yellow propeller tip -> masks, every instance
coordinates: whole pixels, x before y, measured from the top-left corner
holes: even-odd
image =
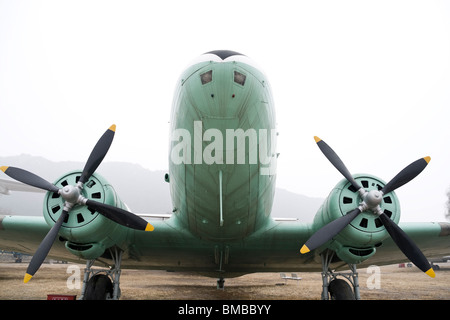
[[[433,269],[431,267],[429,270],[425,272],[426,274],[432,278],[435,278],[435,273]]]
[[[24,278],[24,283],[27,283],[32,277],[33,276],[29,274],[27,272]]]
[[[116,125],[114,124],[112,125],[110,125],[112,126],[108,129],[114,132],[116,131]]]
[[[1,168],[0,166],[0,170],[4,172],[8,169],[8,166],[2,166]]]
[[[423,159],[428,163],[429,163],[431,159],[432,158],[428,156]]]
[[[314,135],[314,139],[316,143],[320,142],[321,140],[319,137],[315,136]]]
[[[301,254],[304,254],[310,252],[310,249],[305,245],[304,244],[300,251]]]
[[[154,230],[154,226],[153,226],[149,223],[148,223],[145,229],[145,231],[153,231]]]

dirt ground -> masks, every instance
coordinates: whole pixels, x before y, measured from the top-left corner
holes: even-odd
[[[216,279],[196,275],[161,271],[123,270],[120,280],[121,288],[121,300],[302,300],[320,300],[322,282],[320,273],[297,273],[303,280],[282,280],[279,273],[256,273],[226,280],[224,290],[216,290]],[[374,269],[358,269],[361,295],[362,300],[450,300],[450,263],[443,263],[433,279],[422,273],[415,266],[402,268],[397,265],[379,267],[379,273]],[[23,278],[28,263],[0,263],[0,300],[46,300],[48,294],[80,295],[80,290],[76,287],[82,284],[84,265],[64,264],[44,264],[29,283],[23,284]]]

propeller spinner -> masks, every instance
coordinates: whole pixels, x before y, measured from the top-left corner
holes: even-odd
[[[47,234],[39,246],[32,259],[28,267],[23,282],[27,283],[37,271],[47,256],[57,236],[62,224],[70,213],[75,204],[85,205],[121,225],[131,228],[144,231],[153,231],[154,227],[150,223],[128,211],[109,205],[85,198],[82,194],[83,185],[87,182],[103,160],[111,145],[115,134],[116,125],[112,125],[101,137],[93,149],[86,163],[81,176],[78,182],[75,186],[68,185],[60,189],[51,183],[40,177],[28,171],[19,168],[3,166],[0,169],[8,176],[23,183],[58,194],[65,200],[64,208],[62,214]]]
[[[384,226],[393,240],[408,259],[429,276],[434,278],[435,274],[428,261],[421,251],[406,233],[385,214],[380,205],[384,195],[397,189],[412,180],[423,171],[430,161],[430,157],[421,158],[415,161],[406,167],[401,171],[379,191],[375,190],[368,192],[355,181],[347,168],[339,157],[330,146],[318,137],[314,137],[315,141],[322,152],[343,176],[348,180],[361,196],[363,201],[353,211],[329,223],[314,233],[306,242],[301,249],[300,252],[304,254],[322,245],[330,240],[346,227],[357,216],[363,211],[370,210],[379,217]]]

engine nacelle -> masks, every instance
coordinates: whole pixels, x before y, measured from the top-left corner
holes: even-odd
[[[84,205],[75,205],[69,213],[68,217],[62,225],[59,233],[60,237],[66,239],[66,248],[72,253],[85,259],[92,259],[97,258],[103,254],[105,249],[123,242],[126,232],[123,232],[123,227]],[[104,178],[97,174],[93,174],[85,184],[82,191],[82,195],[88,199],[115,206],[123,209],[127,209],[125,205],[121,202],[113,188]],[[45,195],[43,211],[46,222],[49,226],[53,226],[62,213],[64,206],[64,200],[60,195],[49,192]],[[76,185],[81,175],[82,171],[72,171],[58,179],[54,184],[57,188],[62,188],[67,185]]]
[[[339,258],[348,263],[360,263],[375,254],[376,250],[389,235],[384,226],[379,219],[372,211],[368,210],[359,214],[356,218],[327,244],[326,247],[334,250]],[[357,208],[362,200],[361,196],[347,180],[344,179],[337,184],[319,210],[314,219],[313,227],[315,232],[327,224]],[[398,199],[393,191],[383,197],[380,207],[395,223],[398,223],[400,218],[400,207]],[[386,183],[380,179],[371,175],[365,174],[354,175],[354,179],[367,191],[376,190],[381,190]]]

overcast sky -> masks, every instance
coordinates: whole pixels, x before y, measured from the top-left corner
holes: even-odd
[[[420,176],[397,191],[402,207],[402,221],[444,221],[446,195],[450,181],[450,5],[444,1],[240,1],[14,1],[0,0],[0,125],[1,157],[25,153],[58,161],[70,160],[85,161],[100,135],[114,122],[117,126],[116,137],[105,161],[124,161],[136,163],[153,170],[168,168],[168,149],[169,119],[173,92],[179,76],[185,67],[201,53],[218,49],[228,49],[240,52],[255,60],[267,75],[273,91],[279,132],[278,187],[313,197],[326,197],[341,177],[316,146],[313,136],[317,135],[333,147],[353,173],[371,173],[387,181],[412,161],[430,155],[432,161]]]

